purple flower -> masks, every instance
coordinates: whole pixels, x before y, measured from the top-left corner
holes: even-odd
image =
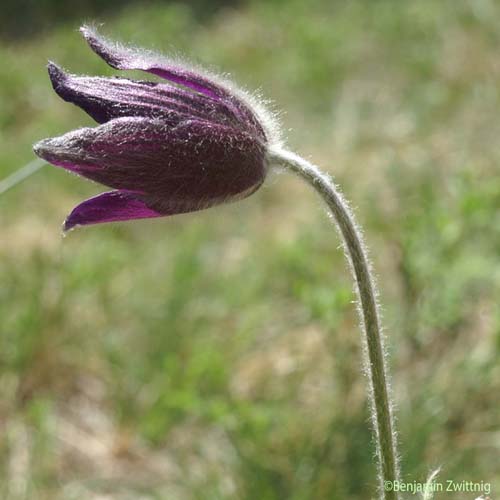
[[[50,61],[48,71],[54,90],[64,100],[78,105],[101,125],[93,128],[82,128],[59,137],[42,140],[34,146],[35,153],[46,161],[114,189],[87,200],[75,207],[64,223],[65,231],[79,225],[164,216],[200,210],[218,204],[243,198],[257,190],[264,181],[267,171],[266,151],[269,146],[277,141],[270,118],[256,100],[214,76],[148,52],[115,44],[104,39],[87,26],[80,29],[91,48],[113,68],[127,70],[134,69],[146,71],[169,81],[160,83],[119,78],[79,76],[68,74]]]

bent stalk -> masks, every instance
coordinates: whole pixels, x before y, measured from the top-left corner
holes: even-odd
[[[343,240],[344,248],[356,285],[358,300],[358,310],[362,330],[364,334],[364,362],[368,380],[369,396],[378,463],[380,497],[385,500],[397,500],[398,496],[393,488],[399,477],[395,435],[382,332],[374,282],[361,233],[356,224],[351,210],[332,180],[315,166],[292,152],[280,149],[273,149],[268,154],[269,164],[277,164],[292,171],[306,181],[319,193],[330,209]]]

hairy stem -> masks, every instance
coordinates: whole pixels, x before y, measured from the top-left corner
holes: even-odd
[[[332,180],[315,166],[295,154],[288,151],[275,148],[268,153],[268,160],[271,165],[276,164],[291,170],[310,184],[321,196],[329,207],[342,237],[346,254],[355,280],[361,326],[364,334],[364,362],[369,384],[369,394],[378,462],[380,497],[385,500],[397,500],[398,496],[392,487],[399,478],[395,435],[389,389],[384,347],[374,281],[361,234],[354,220],[353,214]]]

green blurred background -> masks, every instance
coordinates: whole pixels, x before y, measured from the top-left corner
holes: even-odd
[[[46,167],[0,198],[0,497],[8,499],[230,499],[258,500],[372,499],[376,484],[364,381],[360,373],[360,340],[350,280],[334,229],[312,191],[287,174],[273,174],[259,192],[240,203],[173,218],[83,228],[62,239],[61,222],[75,204],[103,189],[53,167]],[[88,49],[76,30],[82,21],[102,21],[109,36],[186,57],[228,73],[247,89],[258,89],[279,114],[290,146],[334,175],[350,199],[363,226],[380,286],[396,403],[404,480],[422,482],[433,467],[442,466],[440,480],[490,482],[494,499],[500,493],[500,311],[500,118],[500,7],[494,0],[348,1],[314,0],[167,3],[111,2],[15,2],[2,3],[0,86],[0,179],[33,159],[32,142],[93,123],[82,111],[61,101],[52,91],[44,66],[49,58],[75,73],[116,74]],[[435,498],[474,499],[479,493],[443,493]]]

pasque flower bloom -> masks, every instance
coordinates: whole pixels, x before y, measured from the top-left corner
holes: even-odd
[[[53,64],[49,63],[49,73],[55,90],[63,99],[81,107],[102,125],[81,129],[56,138],[43,140],[34,147],[37,154],[52,163],[115,189],[85,201],[76,207],[65,221],[66,231],[74,226],[121,220],[156,217],[197,210],[250,195],[263,183],[268,167],[279,166],[295,173],[314,188],[327,204],[343,240],[358,294],[360,319],[365,344],[364,355],[365,371],[368,375],[368,395],[371,401],[373,426],[377,452],[380,495],[385,500],[398,500],[397,490],[383,487],[398,481],[399,471],[391,402],[375,285],[361,234],[350,209],[330,177],[301,157],[281,147],[272,120],[255,99],[214,76],[144,51],[124,47],[105,40],[94,31],[84,26],[82,32],[92,49],[114,68],[142,70],[168,80],[169,84],[116,78],[81,77],[67,74]]]
[[[221,203],[243,198],[257,190],[264,180],[267,170],[266,150],[277,141],[273,120],[256,99],[215,76],[149,52],[116,44],[105,39],[88,26],[80,29],[91,48],[113,68],[125,70],[144,70],[169,82],[139,81],[116,77],[110,78],[69,75],[50,61],[48,71],[54,89],[61,98],[82,108],[101,125],[93,128],[82,128],[59,137],[42,140],[34,146],[35,153],[46,161],[114,189],[87,200],[75,207],[64,223],[64,229],[69,230],[75,226],[114,221],[164,216],[200,210]]]

